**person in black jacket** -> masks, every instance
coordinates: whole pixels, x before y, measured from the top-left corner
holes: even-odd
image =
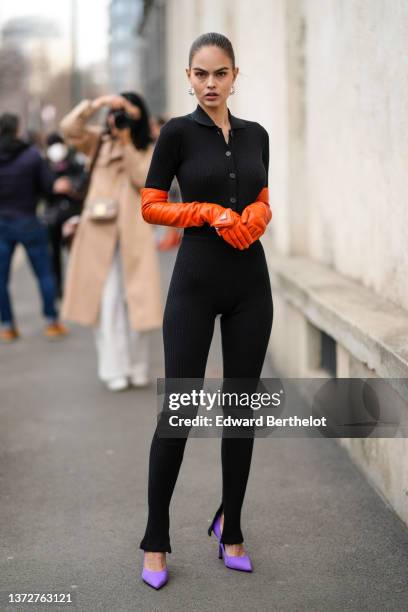
[[[54,192],[65,189],[64,184],[58,182],[35,146],[31,146],[18,138],[19,124],[18,116],[6,113],[0,116],[0,311],[2,327],[0,333],[1,341],[12,341],[19,337],[8,288],[11,264],[15,247],[20,243],[24,246],[37,280],[43,303],[43,313],[47,321],[44,334],[51,338],[67,335],[67,329],[59,323],[56,305],[56,290],[54,277],[52,273],[48,247],[48,238],[46,228],[36,216],[36,206],[40,196],[50,196]]]
[[[63,288],[63,277],[62,254],[63,242],[62,227],[68,219],[81,214],[83,201],[82,193],[86,183],[86,174],[84,165],[77,160],[74,150],[66,145],[61,135],[56,132],[52,132],[47,137],[46,157],[50,168],[57,177],[65,180],[59,182],[65,185],[65,192],[53,193],[47,200],[47,205],[44,216],[44,220],[48,228],[54,276],[56,280],[58,297],[62,298]]]

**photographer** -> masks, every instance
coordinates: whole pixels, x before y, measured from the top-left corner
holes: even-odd
[[[150,131],[149,116],[144,100],[134,92],[81,101],[62,121],[60,127],[66,141],[88,157],[90,162],[90,178],[83,209],[71,248],[62,307],[62,317],[94,328],[98,360],[98,376],[112,392],[125,389],[130,381],[135,387],[149,383],[148,374],[149,330],[162,327],[162,305],[158,259],[152,227],[145,223],[141,214],[140,190],[144,185],[154,146]],[[88,125],[88,121],[104,106],[108,111],[104,126]]]

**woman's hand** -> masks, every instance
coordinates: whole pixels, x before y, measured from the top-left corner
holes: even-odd
[[[232,218],[233,224],[228,225],[225,227],[214,225],[218,234],[227,242],[232,246],[241,250],[248,248],[254,241],[254,239],[246,225],[242,223],[241,216],[235,211],[228,209],[228,212]]]
[[[62,226],[62,233],[63,243],[69,248],[70,248],[79,226],[80,220],[80,215],[76,215],[69,218]]]
[[[95,111],[105,106],[109,106],[111,105],[111,101],[118,96],[110,95],[105,95],[97,98],[92,101],[92,106]]]
[[[267,205],[262,202],[256,202],[246,207],[242,213],[242,222],[247,228],[251,234],[254,240],[258,240],[264,233],[271,217]]]
[[[125,98],[119,95],[120,96],[114,96],[111,99],[110,105],[113,110],[118,110],[123,109],[131,118],[136,120],[141,118],[141,109],[133,104]]]
[[[66,176],[62,176],[58,178],[54,181],[53,188],[53,192],[57,194],[62,194],[69,195],[72,193],[73,189],[72,183],[68,177]]]
[[[108,106],[112,110],[119,110],[123,109],[131,118],[136,120],[141,118],[141,112],[140,108],[134,105],[125,98],[119,95],[111,94],[109,95],[101,96],[93,101],[93,105],[95,109],[99,109],[104,106]]]
[[[241,217],[242,223],[246,225],[246,226],[255,240],[259,239],[263,234],[265,232],[266,228],[272,217],[272,212],[269,203],[269,193],[268,188],[263,188],[259,194],[256,201],[246,206],[242,213]]]
[[[256,214],[256,212],[248,205],[244,210],[242,214],[242,221],[245,225],[251,234],[254,240],[258,240],[262,236],[266,229],[267,224],[262,216]]]
[[[251,234],[246,227],[240,220],[234,226],[225,228],[221,228],[217,230],[217,233],[227,242],[232,246],[241,250],[247,249],[251,244],[255,241]]]
[[[131,103],[125,98],[119,95],[107,95],[96,99],[93,103],[95,110],[99,109],[104,106],[109,107],[110,111],[115,111],[122,110],[135,121],[141,117],[141,109]],[[130,128],[118,129],[115,124],[115,120],[113,114],[108,114],[108,122],[112,136],[119,141],[122,146],[132,144],[132,141]]]

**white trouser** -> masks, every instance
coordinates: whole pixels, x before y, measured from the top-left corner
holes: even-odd
[[[98,375],[101,380],[106,382],[118,377],[139,376],[148,375],[149,345],[149,331],[140,332],[131,328],[128,315],[124,286],[122,265],[119,245],[117,244],[111,267],[103,291],[98,324],[94,327],[94,332],[98,361]]]

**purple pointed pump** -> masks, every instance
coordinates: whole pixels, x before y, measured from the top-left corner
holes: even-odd
[[[142,580],[150,586],[156,589],[159,589],[167,583],[168,579],[168,571],[167,567],[163,570],[155,571],[146,569],[144,566],[141,574]]]
[[[253,570],[252,564],[249,555],[237,556],[230,556],[226,553],[224,544],[221,541],[221,516],[219,514],[208,531],[209,536],[211,536],[211,531],[213,531],[218,540],[219,546],[219,559],[223,558],[225,566],[231,569],[249,572],[252,572]]]

